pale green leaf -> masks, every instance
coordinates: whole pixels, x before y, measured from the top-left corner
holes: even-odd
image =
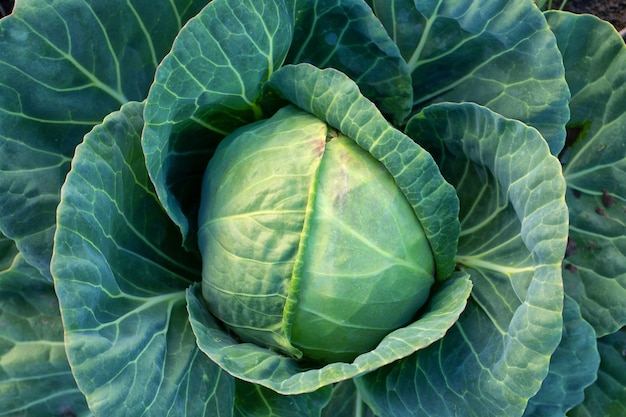
[[[67,352],[77,383],[95,414],[110,416],[231,416],[234,382],[196,347],[185,304],[185,288],[199,278],[199,260],[182,249],[179,232],[161,207],[146,170],[140,143],[143,105],[131,102],[109,116],[89,134],[77,149],[68,178],[62,189],[51,269],[63,316]]]
[[[561,155],[563,170],[568,186],[567,201],[570,212],[570,243],[563,274],[566,292],[579,303],[584,318],[592,324],[599,336],[610,334],[626,325],[626,114],[626,47],[622,39],[611,25],[595,17],[555,11],[546,14],[563,54],[567,80],[572,91],[569,147]]]
[[[457,319],[464,307],[471,288],[467,275],[459,272],[446,280],[435,291],[419,319],[410,325],[392,332],[383,339],[375,349],[359,356],[351,363],[337,362],[321,367],[312,367],[288,357],[251,343],[241,343],[226,332],[209,312],[202,298],[200,285],[196,285],[187,291],[187,296],[191,323],[200,349],[229,373],[243,380],[262,385],[282,394],[289,395],[312,392],[324,387],[328,390],[330,384],[356,377],[407,356],[441,338]]]
[[[59,191],[68,170],[75,147],[86,133],[106,115],[127,101],[144,99],[159,61],[166,53],[174,37],[186,19],[192,15],[205,0],[111,0],[106,2],[94,0],[20,0],[12,14],[0,21],[0,154],[0,193],[3,197],[0,212],[0,230],[15,241],[24,257],[48,277],[55,222],[55,209],[59,202]]]
[[[436,265],[436,279],[445,279],[453,270],[459,229],[458,218],[458,200],[453,189],[443,178],[431,156],[385,120],[373,104],[361,95],[356,84],[340,72],[332,69],[321,70],[308,64],[286,65],[274,74],[268,83],[268,88],[342,132],[382,163],[395,180],[397,184],[413,208],[423,228],[431,246]]]
[[[209,4],[182,29],[173,46],[172,50],[160,65],[146,103],[145,117],[146,123],[142,140],[148,168],[158,194],[170,216],[180,228],[188,247],[195,247],[196,219],[199,200],[201,178],[210,156],[222,137],[236,128],[264,117],[260,102],[262,85],[284,60],[291,42],[292,26],[284,1],[264,2],[249,0],[215,0]]]

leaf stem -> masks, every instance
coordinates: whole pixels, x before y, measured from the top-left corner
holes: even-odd
[[[355,409],[355,417],[362,417],[363,413],[363,403],[360,392],[359,392],[357,388],[356,392]]]
[[[441,6],[442,2],[437,5],[436,9],[430,17],[426,19],[426,23],[418,44],[416,48],[408,62],[407,61],[411,73],[417,68],[420,57],[428,39],[429,34],[435,21],[437,18],[440,6]]]

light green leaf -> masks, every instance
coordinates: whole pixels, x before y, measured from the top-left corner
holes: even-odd
[[[0,397],[2,401],[0,416],[29,417],[69,415],[84,417],[90,415],[85,398],[78,389],[71,372],[64,348],[63,329],[58,303],[52,284],[33,267],[26,263],[11,241],[0,235]]]
[[[390,38],[385,29],[363,0],[288,0],[287,3],[294,20],[294,38],[286,62],[291,63],[309,63],[320,68],[334,68],[343,72],[358,84],[363,94],[375,103],[381,112],[389,117],[397,124],[402,124],[412,108],[412,93],[410,72],[396,45]]]
[[[196,285],[187,291],[187,297],[191,322],[200,349],[229,373],[240,379],[265,386],[279,393],[289,395],[312,392],[337,382],[346,380],[379,368],[429,345],[441,338],[457,319],[464,307],[471,288],[467,275],[462,273],[457,273],[442,283],[434,293],[419,319],[410,325],[392,332],[383,339],[375,349],[359,356],[351,363],[336,362],[320,368],[312,368],[295,360],[251,343],[241,343],[226,332],[209,312],[202,298],[200,285]]]
[[[180,228],[188,247],[195,247],[195,229],[202,174],[213,151],[223,136],[236,128],[262,118],[264,113],[259,102],[262,85],[284,60],[292,38],[291,20],[283,1],[265,2],[250,0],[214,0],[183,28],[175,41],[171,52],[161,63],[147,100],[145,114],[146,124],[142,139],[149,172],[161,200],[169,215]]]
[[[387,122],[373,104],[360,94],[357,85],[342,73],[333,69],[321,70],[308,64],[286,65],[275,72],[266,86],[273,91],[337,129],[353,140],[383,164],[387,170],[391,174],[413,208],[423,228],[431,246],[436,265],[436,279],[445,279],[453,270],[459,229],[458,218],[458,200],[453,188],[445,182],[431,156]]]
[[[374,10],[407,61],[413,78],[414,106],[416,111],[433,102],[474,102],[485,106],[507,117],[520,120],[538,129],[550,145],[551,152],[556,155],[563,146],[565,135],[563,127],[569,116],[567,105],[569,94],[558,48],[541,12],[531,0],[465,0],[451,1],[431,0],[370,0]]]
[[[567,236],[567,208],[564,202],[565,183],[560,170],[560,165],[536,130],[516,121],[507,119],[476,104],[440,104],[428,107],[409,122],[407,132],[434,153],[447,179],[455,185],[461,202],[461,236],[457,261],[461,269],[469,272],[474,286],[468,306],[455,325],[441,341],[394,365],[360,378],[357,383],[366,400],[376,411],[388,416],[521,416],[529,399],[536,394],[548,372],[550,357],[561,340],[563,295],[561,267]]]
[[[613,333],[626,325],[626,142],[626,83],[626,47],[621,37],[610,24],[594,17],[555,11],[547,13],[549,24],[556,35],[559,47],[562,51],[566,70],[566,77],[572,92],[570,130],[571,136],[561,158],[568,187],[567,201],[570,212],[570,238],[568,254],[563,274],[566,292],[579,303],[584,318],[592,324],[599,336]]]
[[[584,398],[583,390],[594,382],[600,361],[594,331],[590,324],[583,320],[578,305],[567,295],[564,300],[564,316],[563,337],[557,349],[551,358],[549,374],[543,382],[540,391],[530,401],[524,415],[525,417],[542,416],[546,417],[553,416],[564,416],[566,412],[582,402]]]
[[[236,380],[236,386],[235,417],[319,417],[322,408],[329,402],[330,390],[326,389],[321,389],[312,393],[296,395],[282,395],[260,385],[248,383],[241,380]]]
[[[51,268],[65,326],[67,352],[77,383],[95,414],[114,416],[231,416],[234,382],[197,349],[185,305],[185,288],[199,278],[199,260],[182,249],[179,232],[161,207],[147,173],[140,144],[143,105],[131,101],[88,134],[76,151],[71,170],[63,187],[58,212],[58,225]]]
[[[597,381],[585,390],[585,401],[569,413],[568,417],[620,417],[626,415],[626,329],[621,329],[615,333],[598,339],[598,349],[600,353],[601,363]]]
[[[20,0],[13,13],[0,21],[0,151],[3,156],[0,160],[0,193],[3,197],[0,212],[0,231],[15,241],[25,259],[50,278],[49,266],[53,241],[56,207],[59,201],[59,192],[76,146],[85,134],[107,114],[129,100],[144,100],[158,62],[168,50],[175,35],[183,24],[206,0],[111,0],[106,2],[90,0]]]

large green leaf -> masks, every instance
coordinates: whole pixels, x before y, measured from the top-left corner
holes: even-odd
[[[373,417],[375,416],[373,412],[362,400],[353,380],[349,380],[337,384],[333,387],[333,391],[331,399],[329,403],[324,409],[322,413],[322,417]]]
[[[582,402],[584,398],[583,390],[595,381],[600,359],[596,343],[595,333],[591,325],[583,320],[578,305],[567,295],[564,300],[564,316],[563,336],[557,349],[551,358],[549,374],[543,382],[540,391],[530,401],[524,415],[525,417],[542,416],[563,416],[566,412]]]
[[[461,203],[461,235],[457,260],[459,268],[470,273],[474,285],[470,302],[457,323],[441,341],[392,366],[359,378],[358,385],[374,410],[387,416],[521,416],[529,399],[536,394],[548,372],[550,357],[561,340],[563,295],[561,267],[567,236],[567,208],[564,201],[565,185],[558,160],[551,155],[548,146],[537,131],[517,121],[507,119],[476,104],[440,104],[428,107],[408,123],[408,134],[433,152],[448,180],[456,186]]]
[[[376,14],[380,18],[407,61],[413,78],[414,105],[417,110],[432,102],[477,102],[507,117],[519,120],[537,128],[548,142],[554,155],[562,149],[565,137],[564,124],[568,119],[567,102],[569,95],[558,48],[542,14],[531,0],[464,0],[452,1],[430,0],[370,0]]]
[[[0,235],[0,397],[2,401],[0,416],[30,417],[68,415],[87,417],[90,413],[84,397],[78,389],[71,372],[64,348],[63,330],[58,303],[52,284],[33,267],[26,263],[12,241]]]
[[[569,413],[568,417],[620,417],[626,415],[626,329],[622,329],[613,334],[602,337],[598,341],[598,349],[600,353],[601,362],[597,381],[585,390],[585,401]]]
[[[274,74],[266,87],[342,132],[382,163],[395,180],[414,210],[423,228],[431,246],[436,265],[436,275],[438,279],[444,279],[454,270],[454,259],[459,231],[458,216],[458,200],[453,188],[444,180],[430,155],[387,122],[374,105],[361,94],[357,85],[342,73],[333,69],[322,70],[307,64],[285,65]]]
[[[66,337],[67,352],[77,383],[95,414],[113,416],[231,416],[234,382],[198,350],[189,322],[185,302],[185,288],[199,278],[199,260],[182,249],[179,232],[160,205],[145,168],[140,142],[143,105],[131,101],[89,133],[77,148],[71,170],[63,187],[58,212],[58,223],[51,268],[60,302]]]
[[[90,0],[20,0],[12,14],[0,21],[0,151],[3,156],[0,160],[0,193],[3,197],[0,212],[0,230],[16,242],[24,258],[48,277],[55,221],[55,210],[59,200],[59,190],[69,167],[74,148],[86,133],[107,114],[129,100],[142,100],[146,95],[156,67],[169,48],[174,37],[182,25],[205,1],[195,0],[111,0],[106,2]]]
[[[234,417],[259,417],[263,416],[272,417],[319,417],[322,409],[329,401],[330,392],[326,389],[322,389],[312,393],[296,395],[283,395],[257,384],[253,384],[237,379],[236,382],[236,398],[234,410]]]
[[[549,12],[547,16],[563,54],[567,80],[572,91],[570,128],[572,137],[562,155],[563,171],[568,185],[567,202],[570,209],[570,244],[563,274],[566,292],[579,303],[584,317],[592,324],[599,336],[613,333],[626,324],[626,139],[626,47],[622,39],[611,25],[592,16],[584,16],[563,12]]]
[[[200,182],[210,155],[223,136],[240,126],[261,118],[264,114],[259,102],[263,83],[284,60],[291,42],[292,32],[291,19],[283,1],[265,2],[250,0],[215,0],[185,26],[178,36],[170,54],[164,59],[157,72],[146,103],[145,117],[146,125],[143,134],[143,145],[150,174],[158,194],[170,216],[181,229],[187,246],[194,247],[197,210],[200,199]]]
[[[286,62],[291,63],[310,63],[320,68],[334,68],[343,72],[358,84],[363,94],[375,103],[381,112],[389,117],[397,124],[402,124],[411,110],[413,101],[410,72],[396,45],[390,38],[381,23],[363,0],[287,0],[294,22],[294,38]]]

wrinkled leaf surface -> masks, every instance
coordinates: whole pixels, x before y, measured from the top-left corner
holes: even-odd
[[[560,165],[536,130],[473,104],[442,104],[430,106],[408,123],[408,134],[433,152],[447,178],[457,189],[461,203],[461,236],[457,258],[458,266],[469,273],[474,286],[468,307],[444,339],[404,360],[360,378],[358,383],[368,403],[377,411],[389,416],[521,416],[529,399],[536,394],[548,372],[549,361],[562,336],[563,291],[560,271],[567,235],[567,209],[564,203],[565,183],[561,174]]]
[[[76,416],[85,417],[91,415],[84,397],[78,389],[71,372],[65,352],[62,325],[58,302],[52,284],[33,267],[24,260],[12,241],[0,235],[0,397],[2,401],[0,416],[12,416],[34,417],[72,413]]]
[[[538,129],[550,145],[553,155],[562,149],[565,137],[564,124],[568,119],[567,102],[569,95],[558,48],[542,14],[532,1],[508,0],[466,0],[452,1],[430,0],[369,0],[374,9],[407,62],[413,78],[414,107],[416,111],[433,102],[474,102],[485,106],[507,117],[522,121]]]
[[[561,155],[564,174],[568,185],[567,202],[570,212],[570,239],[563,273],[566,292],[579,303],[584,318],[592,324],[599,337],[613,333],[626,325],[626,93],[626,45],[611,25],[591,16],[579,16],[564,12],[549,12],[547,16],[563,54],[567,80],[572,91],[570,129],[567,147]]]
[[[59,201],[59,191],[70,166],[75,147],[92,127],[128,100],[144,100],[159,61],[166,53],[179,29],[204,1],[184,0],[113,0],[104,2],[88,0],[24,0],[19,2],[13,13],[0,21],[0,154],[0,192],[3,196],[0,211],[0,230],[16,242],[25,259],[48,277],[55,223],[55,211]]]
[[[198,279],[199,262],[196,257],[182,250],[179,232],[160,205],[146,171],[140,144],[143,105],[131,102],[109,116],[89,134],[77,149],[68,178],[62,190],[52,268],[65,328],[67,353],[78,385],[96,415],[133,416],[230,416],[235,383],[196,347],[185,303],[185,288]]]

